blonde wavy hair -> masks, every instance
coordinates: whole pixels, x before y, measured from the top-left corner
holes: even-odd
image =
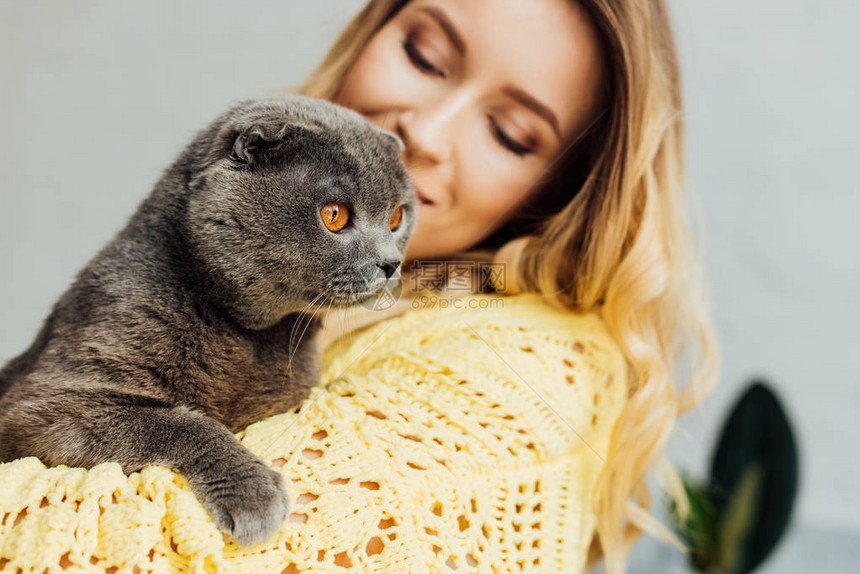
[[[580,312],[599,311],[627,357],[630,373],[629,399],[612,430],[607,458],[593,495],[597,526],[588,564],[602,557],[608,574],[624,573],[630,548],[643,530],[680,546],[673,534],[653,516],[645,471],[651,468],[684,514],[688,506],[678,475],[661,454],[679,416],[702,400],[717,380],[721,356],[710,320],[709,298],[685,207],[682,103],[678,64],[667,10],[662,0],[578,0],[600,35],[608,79],[605,85],[608,107],[595,119],[587,133],[556,160],[537,201],[475,247],[491,249],[510,271],[506,292],[536,291],[561,308]],[[345,75],[371,37],[406,4],[409,0],[371,0],[342,32],[318,69],[301,85],[289,91],[329,100],[335,99]],[[688,381],[677,380],[678,363],[685,359],[693,367]]]

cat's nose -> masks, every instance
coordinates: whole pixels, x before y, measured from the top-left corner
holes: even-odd
[[[383,270],[387,279],[391,278],[401,263],[400,259],[378,263],[378,267]]]

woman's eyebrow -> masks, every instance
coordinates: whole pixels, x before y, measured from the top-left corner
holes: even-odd
[[[424,6],[421,10],[431,16],[442,29],[460,56],[464,56],[466,52],[466,45],[462,37],[446,14],[440,8],[433,6]]]
[[[549,123],[557,137],[561,140],[562,139],[556,114],[547,106],[530,94],[519,88],[510,84],[507,84],[502,87],[502,92],[521,103],[524,106],[531,110],[540,117]]]
[[[503,93],[514,99],[546,121],[551,127],[558,138],[562,139],[556,114],[547,106],[525,91],[513,85],[507,85],[502,88]],[[430,16],[438,24],[461,57],[466,54],[466,45],[462,37],[445,12],[436,6],[424,6],[419,9]]]

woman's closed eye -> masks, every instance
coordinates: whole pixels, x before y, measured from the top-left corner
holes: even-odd
[[[442,78],[446,77],[445,71],[440,70],[426,59],[417,48],[411,34],[403,40],[403,48],[409,59],[415,67],[425,74]],[[491,131],[493,136],[500,145],[516,155],[522,157],[534,151],[529,147],[516,142],[501,129],[492,117],[489,117]]]
[[[409,58],[414,65],[422,71],[431,75],[435,75],[443,78],[446,77],[445,73],[438,69],[424,58],[416,46],[413,37],[410,35],[405,38],[403,42],[403,48]]]

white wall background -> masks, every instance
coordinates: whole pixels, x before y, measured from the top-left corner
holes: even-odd
[[[700,415],[692,414],[684,424],[690,435],[679,434],[673,442],[672,458],[704,472],[707,462],[700,451],[702,443],[712,445],[722,417],[739,392],[738,387],[756,374],[774,382],[797,428],[802,460],[801,489],[795,529],[767,567],[767,572],[855,572],[860,558],[860,461],[856,455],[860,441],[860,356],[857,326],[860,321],[860,193],[856,170],[860,156],[860,74],[858,70],[860,4],[846,0],[728,0],[721,2],[669,0],[678,41],[685,89],[690,187],[700,195],[705,218],[704,236],[716,318],[725,360],[721,385]]]
[[[827,563],[860,539],[860,463],[858,459],[860,396],[860,304],[856,298],[860,281],[860,199],[857,170],[860,159],[860,75],[858,71],[860,4],[847,0],[728,0],[717,2],[671,0],[671,8],[681,55],[687,118],[688,179],[704,213],[703,239],[725,362],[721,386],[703,410],[687,417],[671,448],[672,459],[701,474],[722,415],[748,377],[761,374],[773,380],[797,426],[802,450],[803,472],[796,526],[767,571],[784,572]],[[233,102],[299,83],[323,56],[333,38],[364,0],[213,2],[54,0],[19,2],[0,0],[0,262],[0,363],[28,347],[50,307],[87,260],[114,235],[190,136]]]

